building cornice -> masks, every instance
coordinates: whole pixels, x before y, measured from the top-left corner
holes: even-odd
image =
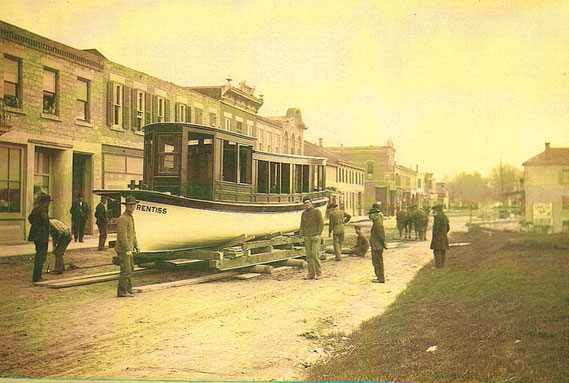
[[[48,54],[70,60],[95,70],[101,71],[105,68],[101,58],[95,55],[66,45],[35,34],[7,23],[0,21],[0,36],[5,39],[24,46],[38,50]]]

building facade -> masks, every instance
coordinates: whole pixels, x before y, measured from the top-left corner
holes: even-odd
[[[92,211],[99,200],[90,192],[94,189],[126,189],[131,181],[141,182],[143,170],[143,126],[148,123],[168,121],[192,122],[216,125],[221,121],[222,109],[219,100],[112,62],[95,50],[78,50],[0,21],[0,77],[2,81],[0,120],[0,220],[0,244],[24,242],[29,228],[27,218],[33,207],[35,197],[42,192],[51,194],[54,200],[50,208],[50,215],[70,225],[71,218],[69,211],[75,193],[83,193]],[[86,226],[86,234],[94,233],[94,220],[91,214]],[[114,214],[119,207],[113,205]]]
[[[525,216],[525,222],[535,227],[556,232],[569,232],[569,148],[550,148],[550,143],[546,143],[544,151],[524,162]]]
[[[304,151],[306,155],[326,158],[326,187],[333,191],[332,196],[333,201],[343,206],[345,211],[354,216],[359,216],[367,214],[367,210],[364,210],[363,200],[363,196],[365,189],[365,170],[354,163],[329,152],[322,146],[322,139],[318,145],[304,141]]]

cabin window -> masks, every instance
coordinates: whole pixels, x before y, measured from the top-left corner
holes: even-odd
[[[239,169],[240,175],[239,182],[241,183],[252,184],[252,147],[248,146],[244,146],[240,145],[239,148]]]
[[[288,194],[290,193],[291,179],[291,165],[289,164],[284,164],[284,162],[281,166],[281,170],[282,174],[281,179],[281,193],[285,193]]]
[[[269,162],[259,160],[257,164],[258,171],[257,184],[257,191],[260,193],[269,193]]]
[[[280,163],[275,162],[271,162],[270,165],[270,193],[280,193],[281,183],[281,174]]]
[[[158,173],[163,174],[178,174],[180,169],[180,144],[178,136],[172,135],[163,135],[158,137],[157,153]]]
[[[302,191],[302,165],[295,165],[295,176],[294,191],[297,193],[301,193]]]
[[[223,181],[233,182],[237,182],[237,178],[238,172],[237,173],[238,161],[238,147],[237,143],[223,140],[223,169],[222,173]]]

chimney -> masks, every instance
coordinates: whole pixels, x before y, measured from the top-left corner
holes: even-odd
[[[319,138],[319,146],[322,147],[323,147],[323,138]]]
[[[545,149],[546,151],[550,149],[550,142],[546,142],[545,145]]]

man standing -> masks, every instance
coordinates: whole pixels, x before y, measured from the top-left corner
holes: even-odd
[[[52,237],[53,243],[53,251],[55,258],[55,274],[62,274],[65,270],[63,256],[72,238],[71,231],[69,227],[59,220],[55,219],[49,219],[50,227],[50,232]]]
[[[138,246],[133,216],[134,211],[138,202],[134,196],[128,195],[125,200],[125,212],[118,218],[117,225],[117,236],[115,250],[119,259],[120,271],[117,292],[117,297],[133,297],[133,293],[131,279],[134,268],[133,252],[138,250]]]
[[[357,236],[356,242],[355,246],[350,249],[351,254],[358,256],[364,257],[366,254],[369,248],[369,241],[363,234],[361,228],[361,226],[354,226]]]
[[[300,234],[304,239],[304,243],[306,251],[306,260],[308,264],[308,276],[304,279],[316,279],[321,276],[321,264],[318,256],[322,232],[324,225],[322,214],[319,210],[313,207],[312,202],[310,198],[303,199],[305,211],[301,215]]]
[[[98,250],[101,251],[105,249],[105,244],[107,236],[107,228],[108,218],[107,214],[106,203],[107,199],[103,196],[100,201],[96,208],[95,213],[96,223],[98,227],[99,231],[99,239]]]
[[[76,193],[76,200],[72,204],[70,211],[72,218],[72,226],[74,238],[75,243],[76,241],[83,242],[84,232],[86,222],[89,215],[89,208],[86,202],[83,201],[83,197],[82,193]]]
[[[335,257],[335,261],[341,261],[341,257],[342,247],[344,239],[345,229],[345,224],[351,219],[351,215],[345,213],[343,209],[338,209],[336,203],[331,203],[330,206],[331,210],[329,214],[329,236],[333,235],[333,241]]]
[[[448,233],[450,229],[449,221],[446,215],[444,214],[442,205],[436,205],[434,208],[434,218],[432,234],[432,240],[430,248],[433,249],[435,261],[435,267],[440,268],[444,267],[446,255],[446,251],[449,247],[448,237]]]
[[[49,194],[40,194],[36,201],[36,205],[27,219],[31,225],[28,241],[34,242],[36,251],[34,262],[33,276],[32,280],[34,283],[42,280],[42,271],[44,263],[47,257],[47,253],[49,241],[50,226],[49,219],[48,209],[52,200]]]
[[[371,282],[380,283],[385,283],[383,259],[383,250],[388,248],[385,242],[385,234],[383,224],[380,216],[380,212],[378,208],[372,207],[368,213],[369,217],[373,222],[370,235],[370,242],[372,250],[372,262],[377,279],[375,279]]]

